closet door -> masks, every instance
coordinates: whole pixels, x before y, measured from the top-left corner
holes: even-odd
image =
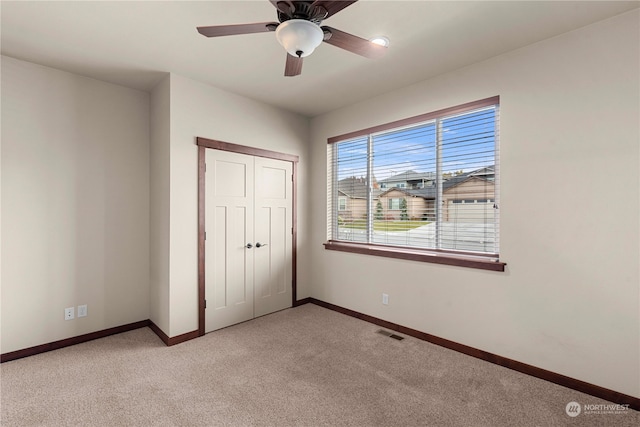
[[[205,333],[290,307],[292,303],[292,227],[293,187],[291,162],[253,156],[220,150],[208,149],[206,153],[205,195],[205,298],[207,303],[205,313]]]
[[[292,162],[256,157],[255,162],[255,224],[254,281],[255,285],[254,297],[255,317],[291,307],[292,295]]]
[[[217,150],[207,149],[206,154],[206,196],[205,291],[207,304],[205,320],[205,331],[208,332],[254,318],[254,239],[254,158],[247,155]]]

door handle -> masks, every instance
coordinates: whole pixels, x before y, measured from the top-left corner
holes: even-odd
[[[269,245],[267,244],[262,244],[259,242],[257,242],[256,245],[257,248],[263,247]]]
[[[245,246],[247,249],[250,249],[254,246],[250,243],[249,243]]]

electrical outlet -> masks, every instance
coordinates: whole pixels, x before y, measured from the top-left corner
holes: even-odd
[[[389,295],[384,293],[382,295],[382,304],[384,305],[388,305],[389,303]]]
[[[87,316],[87,306],[86,304],[84,305],[79,305],[77,308],[77,317],[83,317]]]
[[[74,319],[74,307],[69,307],[71,308],[65,308],[65,320],[70,320]]]

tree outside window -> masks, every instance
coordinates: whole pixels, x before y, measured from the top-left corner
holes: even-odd
[[[407,202],[405,198],[401,198],[399,203],[399,207],[401,211],[400,215],[400,219],[405,221],[409,219],[408,217],[407,206]]]

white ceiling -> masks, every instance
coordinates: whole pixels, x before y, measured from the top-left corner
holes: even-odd
[[[273,33],[266,33],[207,39],[196,32],[195,26],[277,21],[275,9],[267,0],[251,1],[70,1],[3,1],[1,5],[1,53],[5,55],[142,90],[149,91],[166,72],[172,72],[273,105],[308,116],[314,116],[459,68],[639,7],[639,1],[389,1],[360,0],[322,23],[365,38],[385,34],[391,41],[388,53],[381,59],[367,59],[323,43],[311,56],[305,58],[302,76],[283,77],[286,52],[277,42]]]

